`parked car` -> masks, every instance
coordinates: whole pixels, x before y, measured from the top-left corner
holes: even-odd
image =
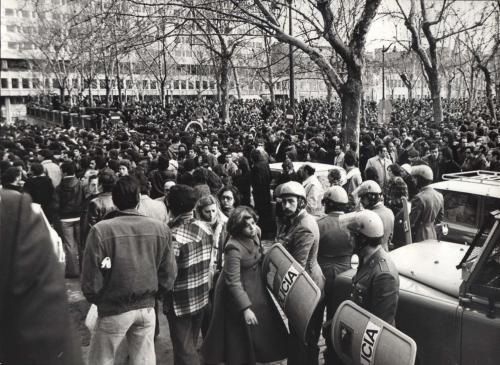
[[[452,242],[470,244],[481,226],[482,226],[490,211],[500,208],[500,173],[491,171],[474,171],[470,172],[465,172],[446,174],[442,175],[444,180],[430,185],[435,189],[443,194],[444,200],[444,218],[443,222],[446,228],[442,231],[447,233],[443,239]]]
[[[500,355],[500,211],[496,211],[489,215],[490,224],[488,236],[484,242],[478,237],[470,246],[442,241],[430,240],[404,246],[390,252],[400,274],[400,290],[399,303],[396,318],[396,327],[417,342],[417,363],[421,365],[468,365],[473,364],[490,365],[499,364]],[[350,296],[350,290],[355,270],[352,269],[336,277],[333,290],[337,306]]]
[[[321,163],[311,162],[306,162],[295,161],[293,164],[295,173],[300,167],[305,164],[311,165],[315,170],[315,174],[318,178],[318,179],[322,184],[324,189],[327,189],[330,185],[328,179],[328,174],[330,170],[334,169],[338,169],[341,173],[341,184],[345,184],[347,180],[345,170],[335,165]],[[271,174],[273,182],[271,184],[274,189],[275,186],[275,181],[281,173],[283,171],[282,167],[282,163],[273,163],[268,166],[270,166]]]

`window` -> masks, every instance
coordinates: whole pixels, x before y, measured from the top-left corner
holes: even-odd
[[[174,80],[174,89],[179,90],[179,80]]]
[[[478,203],[478,195],[467,194],[449,191],[441,191],[444,198],[444,220],[451,223],[456,223],[474,227],[476,224],[476,215]]]
[[[215,81],[210,81],[210,89],[214,90],[215,88]]]
[[[194,83],[191,81],[187,82],[189,83],[189,89],[192,90],[194,89]]]
[[[208,89],[208,82],[205,80],[203,80],[203,88],[204,90]]]
[[[6,8],[5,9],[5,16],[14,16],[15,14],[14,9]]]
[[[13,89],[18,89],[19,87],[19,79],[15,78],[11,79],[11,84]]]
[[[74,89],[78,89],[78,79],[72,79],[72,88]]]
[[[6,78],[1,78],[1,88],[4,89],[8,88],[8,79]]]
[[[30,87],[29,79],[25,78],[23,78],[22,81],[22,88],[25,89],[29,89]]]
[[[7,32],[16,32],[16,25],[7,25],[6,28]]]
[[[186,89],[186,80],[181,80],[181,89],[184,90]]]
[[[100,88],[102,89],[106,89],[106,81],[105,79],[101,79],[99,80]]]
[[[50,88],[50,79],[45,79],[45,88],[48,89]]]
[[[92,89],[97,89],[98,85],[97,80],[96,81],[95,79],[91,81],[91,85]]]
[[[30,15],[29,11],[23,10],[20,12],[22,17],[25,18],[29,18],[30,16]]]
[[[148,80],[143,80],[143,87],[142,85],[143,89],[148,89]]]
[[[126,80],[126,85],[127,89],[131,89],[133,88],[133,84],[132,80]]]
[[[18,43],[16,42],[8,42],[8,48],[11,49],[18,49]]]
[[[59,88],[59,83],[57,79],[52,79],[52,88]]]
[[[40,87],[40,80],[37,78],[33,78],[32,81],[32,87],[35,89]]]
[[[156,89],[156,81],[150,81],[150,88],[152,89]]]

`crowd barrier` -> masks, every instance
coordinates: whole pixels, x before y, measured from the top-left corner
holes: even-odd
[[[87,114],[56,110],[51,110],[46,108],[35,106],[27,106],[27,116],[35,120],[39,124],[46,126],[71,128],[69,127],[84,128],[93,128],[91,115]]]

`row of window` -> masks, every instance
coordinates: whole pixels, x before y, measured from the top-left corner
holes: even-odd
[[[70,14],[63,14],[59,12],[49,10],[45,11],[40,11],[40,12],[8,8],[3,8],[3,15],[6,17],[31,18],[39,18],[43,19],[48,18],[55,20],[66,20],[70,19]],[[66,5],[66,0],[54,0],[52,5]],[[55,4],[54,1],[59,3]]]
[[[167,89],[180,90],[216,90],[215,80],[197,80],[193,81],[187,80],[173,80],[172,84],[167,84]],[[10,88],[14,89],[37,89],[42,87],[40,79],[36,78],[14,78],[10,79],[10,87],[8,78],[1,78],[1,88],[6,89]],[[324,83],[313,80],[297,80],[296,85],[300,90],[317,91],[321,91],[326,89]],[[154,80],[139,80],[135,82],[135,88],[147,90],[147,89],[156,90],[160,88],[159,84]],[[269,90],[268,85],[257,81],[251,81],[245,82],[240,87],[250,90]],[[56,79],[44,79],[43,86],[47,89],[51,88],[55,89],[59,88],[59,81]],[[106,89],[106,83],[105,79],[93,80],[91,84],[92,89]],[[126,79],[128,80],[121,80],[121,88],[134,89],[134,80]],[[284,80],[276,83],[275,90],[288,90],[288,81]],[[80,89],[80,80],[76,79],[71,79],[71,85],[73,89]],[[117,84],[115,79],[111,79],[111,88],[116,88]],[[235,86],[234,81],[230,81],[229,88],[234,90]],[[88,83],[84,82],[83,88],[88,89]]]
[[[7,46],[9,49],[16,50],[35,50],[36,48],[35,44],[31,42],[7,42]]]

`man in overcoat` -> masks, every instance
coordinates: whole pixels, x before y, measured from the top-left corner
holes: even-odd
[[[444,213],[444,202],[442,194],[438,192],[430,186],[433,180],[433,173],[431,167],[424,165],[420,165],[412,167],[412,176],[414,176],[417,182],[417,186],[420,190],[418,194],[412,199],[411,203],[410,222],[412,230],[413,242],[419,242],[428,239],[437,239],[437,235],[435,225],[441,223]]]

